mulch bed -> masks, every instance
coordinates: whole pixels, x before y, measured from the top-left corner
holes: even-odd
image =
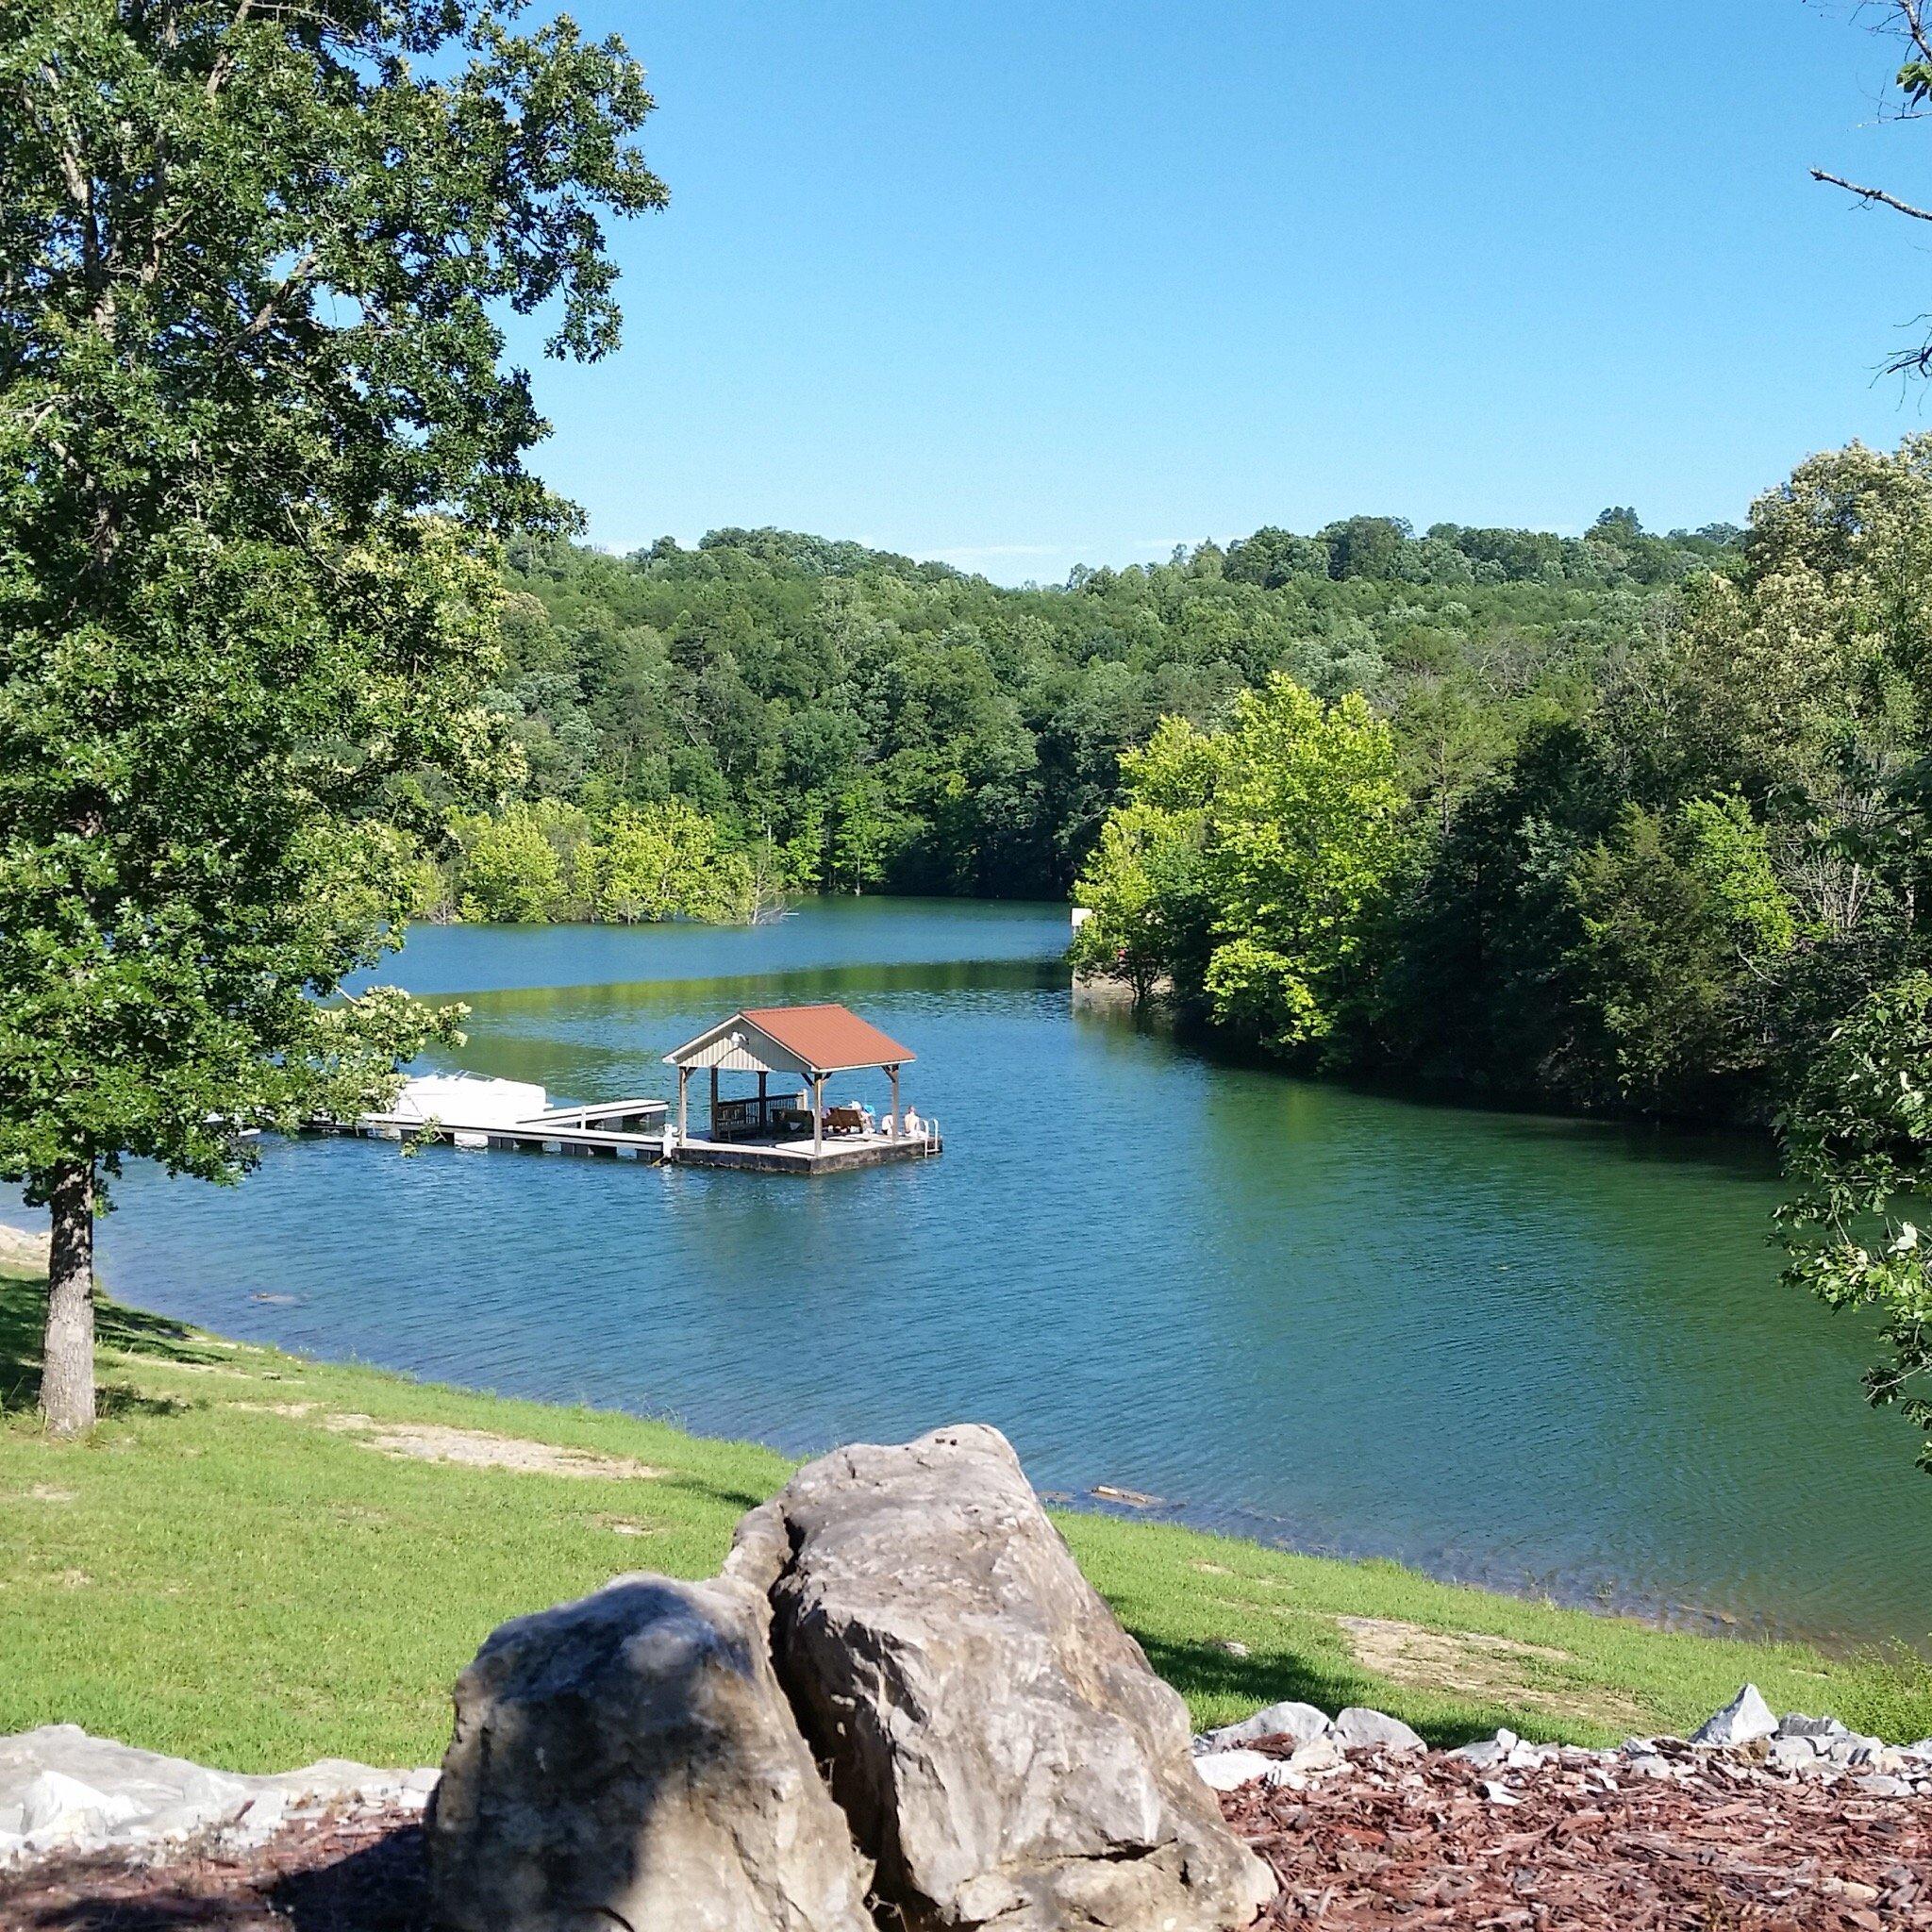
[[[228,1854],[189,1851],[164,1864],[142,1867],[99,1857],[50,1861],[21,1873],[0,1874],[0,1932],[424,1932],[427,1921],[422,1831],[419,1813],[368,1813],[291,1826],[257,1850]]]
[[[1433,1754],[1425,1759],[1386,1759],[1300,1791],[1250,1786],[1222,1800],[1228,1818],[1274,1865],[1285,1887],[1262,1927],[1452,1928],[1452,1932],[1881,1932],[1932,1926],[1932,1799],[1860,1797],[1710,1761],[1682,1782],[1619,1774],[1611,1790],[1601,1774],[1552,1767],[1502,1779],[1515,1804],[1496,1803],[1469,1765]],[[425,1932],[423,1834],[414,1815],[391,1814],[298,1825],[252,1854],[193,1855],[150,1869],[81,1858],[0,1877],[0,1929],[15,1932]]]
[[[1642,1932],[1690,1927],[1697,1932],[1886,1932],[1932,1925],[1932,1799],[1870,1796],[1781,1778],[1713,1759],[1680,1781],[1551,1767],[1500,1779],[1512,1803],[1498,1803],[1483,1790],[1495,1776],[1434,1753],[1425,1760],[1394,1760],[1299,1791],[1249,1786],[1223,1799],[1226,1816],[1273,1865],[1284,1887],[1262,1927],[1529,1928],[1529,1932]]]

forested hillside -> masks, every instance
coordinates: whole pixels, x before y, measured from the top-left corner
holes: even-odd
[[[1397,520],[1357,516],[1307,537],[1268,527],[1224,549],[1208,542],[1157,568],[1078,570],[1065,587],[1008,590],[941,565],[778,530],[717,530],[690,551],[668,540],[626,559],[557,542],[513,552],[506,677],[499,697],[527,757],[526,802],[505,816],[459,828],[464,857],[441,883],[447,905],[475,917],[641,916],[635,907],[715,911],[780,889],[1065,896],[1117,794],[1119,756],[1172,715],[1208,728],[1225,721],[1238,692],[1283,671],[1324,699],[1357,691],[1398,724],[1408,779],[1426,811],[1446,821],[1464,791],[1497,764],[1530,716],[1577,708],[1605,667],[1671,625],[1678,583],[1732,555],[1733,528],[1652,537],[1629,509],[1613,509],[1584,538],[1440,525],[1419,538]],[[708,861],[691,873],[691,895],[606,896],[612,814],[673,862],[662,806],[673,798],[696,806],[741,861],[723,880]]]
[[[1084,963],[1143,987],[1169,977],[1180,1001],[1232,1035],[1294,1061],[1443,1076],[1500,1092],[1707,1117],[1761,1115],[1800,1096],[1828,1038],[1870,993],[1923,968],[1932,643],[1932,439],[1913,438],[1894,455],[1854,447],[1814,458],[1757,503],[1740,554],[1666,591],[1596,591],[1583,613],[1535,625],[1498,617],[1427,657],[1397,645],[1356,694],[1324,705],[1349,678],[1276,678],[1240,698],[1223,729],[1172,720],[1124,762],[1124,791],[1079,891],[1099,913],[1081,938]]]

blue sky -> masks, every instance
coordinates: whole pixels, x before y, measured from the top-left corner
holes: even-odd
[[[1007,581],[1059,579],[1074,561],[1123,563],[1272,523],[1306,529],[1355,511],[1579,530],[1607,503],[1632,503],[1653,528],[1741,518],[1751,497],[1814,448],[1932,427],[1932,401],[1875,373],[1932,297],[1932,228],[1857,208],[1806,176],[1810,163],[1932,195],[1932,129],[1878,126],[1874,107],[1896,54],[1837,8],[1790,0],[1642,0],[1573,8],[1505,0],[1406,7],[1070,0],[789,4],[673,0],[651,7],[575,5],[586,27],[624,32],[659,100],[644,142],[673,206],[619,231],[626,346],[601,365],[537,365],[538,396],[556,425],[537,467],[589,512],[592,541],[621,548],[725,524],[779,525],[944,558]],[[538,332],[519,327],[512,351],[534,357]]]

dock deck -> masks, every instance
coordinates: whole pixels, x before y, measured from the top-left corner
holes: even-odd
[[[634,1159],[651,1165],[678,1165],[815,1175],[931,1158],[943,1150],[938,1133],[892,1137],[884,1133],[838,1137],[815,1151],[810,1141],[708,1141],[691,1137],[675,1142],[667,1155],[663,1103],[632,1100],[586,1108],[560,1108],[517,1124],[432,1121],[389,1114],[368,1114],[350,1124],[317,1124],[318,1130],[391,1141],[424,1138],[469,1149],[495,1149]],[[655,1132],[594,1124],[604,1119],[633,1121],[657,1116]]]

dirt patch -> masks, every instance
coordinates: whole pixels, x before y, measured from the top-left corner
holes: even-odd
[[[291,1418],[301,1418],[313,1413],[321,1405],[312,1401],[300,1401],[281,1403],[261,1403],[244,1400],[233,1400],[225,1405],[228,1408],[246,1412],[271,1414]]]
[[[193,1361],[185,1359],[158,1358],[137,1351],[121,1350],[112,1352],[112,1358],[126,1366],[142,1369],[158,1369],[169,1372],[232,1379],[257,1380],[262,1378],[253,1372],[225,1363]]]
[[[1358,1665],[1396,1683],[1509,1702],[1617,1727],[1642,1728],[1647,1714],[1633,1700],[1594,1686],[1571,1689],[1535,1681],[1538,1665],[1574,1665],[1574,1656],[1562,1649],[1481,1632],[1439,1630],[1395,1620],[1341,1615],[1334,1618]]]
[[[395,1457],[588,1479],[614,1480],[659,1479],[667,1473],[631,1458],[445,1425],[378,1422],[365,1414],[346,1413],[325,1417],[324,1425],[333,1432],[348,1434],[360,1444]]]
[[[644,1538],[658,1535],[660,1529],[656,1525],[624,1518],[606,1517],[598,1519],[599,1526],[618,1536],[628,1538]]]
[[[77,1500],[77,1491],[44,1484],[32,1485],[25,1493],[31,1500],[57,1505],[70,1504]]]
[[[43,1232],[36,1232],[0,1222],[0,1262],[24,1267],[38,1268],[46,1266],[49,1258],[49,1237]]]

